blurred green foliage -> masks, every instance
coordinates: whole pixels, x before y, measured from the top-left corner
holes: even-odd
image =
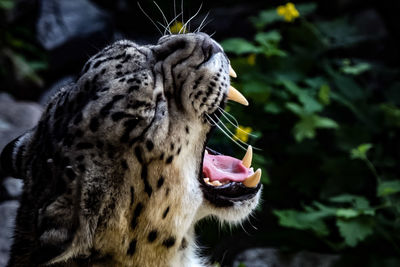
[[[324,21],[316,19],[312,22],[306,17],[316,11],[315,3],[296,5],[301,16],[293,22],[285,21],[274,9],[264,10],[250,20],[258,31],[252,40],[237,38],[227,39],[221,44],[230,56],[231,63],[238,75],[232,82],[250,101],[250,108],[231,105],[230,114],[259,132],[247,142],[263,150],[257,152],[257,160],[254,165],[268,171],[268,179],[264,180],[264,213],[273,213],[281,227],[305,231],[327,246],[331,252],[338,252],[357,247],[365,250],[372,249],[378,255],[382,249],[389,255],[400,255],[400,183],[397,162],[400,145],[398,138],[400,123],[400,86],[396,79],[400,73],[399,69],[391,69],[380,63],[352,57],[336,51],[356,48],[364,42],[377,37],[363,34],[345,17]],[[378,86],[370,81],[384,77],[386,82],[380,81]],[[400,266],[400,260],[393,260],[389,266]],[[225,126],[234,131],[232,123]],[[243,151],[237,150],[238,155],[242,155]],[[371,261],[370,266],[379,266]],[[291,244],[280,244],[287,247]]]
[[[42,87],[44,83],[39,72],[48,68],[47,60],[44,53],[36,44],[34,33],[23,24],[15,23],[12,18],[12,14],[16,1],[12,0],[0,0],[0,82],[0,86],[4,90],[18,95],[18,88],[28,88],[35,89]],[[25,95],[31,96],[35,94],[25,93]],[[24,97],[24,95],[19,94],[20,97]]]

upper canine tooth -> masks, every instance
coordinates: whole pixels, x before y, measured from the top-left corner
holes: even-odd
[[[249,145],[245,155],[242,161],[242,163],[246,168],[250,168],[252,161],[252,156],[253,154],[252,147],[253,146]]]
[[[247,187],[256,187],[260,181],[261,175],[261,169],[257,169],[257,171],[252,175],[247,178],[242,183]]]
[[[229,75],[234,78],[238,77],[237,76],[236,72],[235,72],[231,66],[230,64],[229,67]]]
[[[249,104],[246,98],[235,88],[231,86],[230,86],[228,90],[228,92],[227,99],[230,100],[237,102],[246,106]]]

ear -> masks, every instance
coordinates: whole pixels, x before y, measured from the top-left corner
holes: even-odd
[[[26,150],[26,146],[29,139],[28,137],[29,133],[26,133],[16,138],[6,145],[3,150],[0,157],[0,163],[2,175],[6,176],[10,176],[18,178],[23,178],[23,170],[22,166],[23,162],[23,158]]]

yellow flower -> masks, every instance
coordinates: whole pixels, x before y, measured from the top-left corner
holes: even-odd
[[[239,125],[236,129],[235,135],[232,137],[236,140],[240,140],[244,142],[247,142],[249,138],[249,134],[252,132],[252,128],[250,127],[246,127]]]
[[[285,21],[290,22],[295,21],[293,20],[300,16],[300,14],[293,3],[289,2],[286,5],[278,6],[277,11],[278,15],[282,16],[283,17]]]
[[[247,58],[247,62],[250,66],[254,66],[256,62],[256,54],[250,54]]]
[[[186,33],[188,32],[184,26],[184,24],[183,23],[179,21],[175,21],[173,25],[170,28],[170,32],[173,34]]]

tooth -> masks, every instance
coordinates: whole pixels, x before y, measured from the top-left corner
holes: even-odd
[[[261,175],[261,169],[257,169],[257,170],[254,174],[250,176],[245,180],[242,183],[247,187],[256,187],[260,181]]]
[[[253,146],[249,145],[245,155],[242,161],[242,163],[246,168],[250,168],[252,161],[252,156],[253,154],[252,147]]]
[[[236,72],[234,71],[231,65],[229,65],[229,75],[234,78],[238,77],[237,76]]]
[[[209,182],[209,178],[205,178],[203,179],[207,184]]]
[[[222,184],[218,181],[214,181],[213,180],[212,185],[217,186],[221,186]]]
[[[249,104],[247,100],[238,90],[231,86],[230,87],[228,90],[228,94],[227,99],[230,100],[237,102],[246,106]]]

